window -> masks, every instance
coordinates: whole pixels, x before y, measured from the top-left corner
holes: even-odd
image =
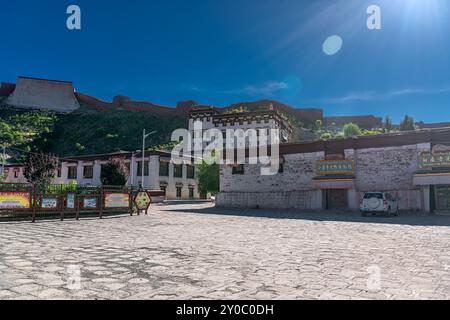
[[[181,178],[182,178],[183,169],[183,165],[179,164],[180,165],[174,165],[174,177]]]
[[[77,167],[75,166],[72,166],[68,167],[68,173],[67,178],[70,179],[77,179]]]
[[[244,173],[244,166],[242,163],[241,165],[233,166],[232,173],[234,175],[243,175]]]
[[[91,165],[87,166],[84,166],[83,171],[83,178],[86,179],[92,179],[93,177],[93,166]]]
[[[165,177],[169,176],[169,162],[165,161],[160,161],[159,171],[159,175],[161,176],[165,176]]]
[[[181,198],[182,196],[182,187],[176,187],[176,196],[177,198]]]
[[[137,176],[142,176],[142,161],[138,161],[137,164]],[[148,176],[149,174],[149,163],[150,162],[146,161],[144,163],[144,176]]]
[[[383,199],[383,194],[381,193],[367,193],[364,195],[364,199],[370,199],[374,198],[379,199]]]
[[[61,167],[58,167],[57,170],[57,177],[60,178],[61,178]]]
[[[195,167],[191,165],[189,165],[185,168],[187,168],[187,178],[190,179],[194,179],[195,177]]]
[[[14,170],[14,178],[18,178],[19,174],[19,171],[18,170]]]
[[[166,196],[167,192],[167,186],[163,185],[160,186],[161,191],[163,191],[165,196]]]
[[[194,198],[194,188],[189,188],[189,198],[192,199]]]

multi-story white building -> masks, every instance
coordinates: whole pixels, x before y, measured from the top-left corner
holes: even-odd
[[[199,197],[197,180],[194,166],[188,163],[180,164],[174,164],[171,160],[171,154],[167,152],[153,151],[146,151],[144,159],[144,181],[142,181],[142,153],[120,152],[108,154],[67,157],[61,160],[61,164],[53,183],[69,184],[74,183],[78,185],[101,185],[101,174],[102,166],[109,162],[112,158],[122,158],[129,169],[130,174],[126,185],[135,187],[142,186],[146,189],[155,190],[163,190],[166,194],[166,199],[198,199]],[[21,164],[6,166],[6,182],[15,183],[22,183],[27,182],[23,174],[25,167]]]
[[[210,129],[217,129],[221,131],[225,142],[226,130],[236,130],[240,129],[244,130],[253,129],[259,131],[264,129],[268,135],[270,129],[279,129],[279,139],[281,143],[288,142],[294,131],[287,118],[276,110],[272,110],[253,112],[222,112],[213,107],[207,106],[196,106],[189,113],[189,131],[193,139],[198,138],[200,133]],[[228,146],[224,144],[225,148],[232,148],[236,147],[241,148],[246,146],[240,145]],[[202,147],[206,147],[204,142]]]

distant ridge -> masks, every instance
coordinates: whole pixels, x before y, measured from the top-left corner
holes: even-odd
[[[145,101],[135,101],[126,96],[115,96],[111,102],[105,101],[88,94],[76,92],[72,82],[20,76],[16,84],[10,83],[0,83],[0,107],[27,109],[47,109],[62,113],[69,113],[79,109],[80,107],[93,108],[101,110],[124,110],[145,111],[157,116],[168,117],[188,117],[190,111],[203,105],[193,100],[179,101],[175,107],[161,105]],[[340,126],[350,122],[357,123],[360,127],[368,129],[382,125],[382,119],[373,115],[349,116],[334,116],[324,117],[322,108],[296,108],[274,100],[262,99],[264,100],[240,102],[223,107],[215,106],[209,106],[220,112],[224,112],[234,109],[242,108],[251,112],[273,109],[292,116],[304,123],[310,125],[320,120],[326,125],[335,125]],[[424,128],[442,127],[450,124],[427,124],[419,121],[418,126]]]

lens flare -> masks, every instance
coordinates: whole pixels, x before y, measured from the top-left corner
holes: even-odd
[[[343,43],[342,37],[335,35],[329,37],[324,41],[323,46],[323,50],[326,55],[334,55],[340,51],[342,47]]]

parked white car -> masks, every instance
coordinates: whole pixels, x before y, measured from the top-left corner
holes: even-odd
[[[372,215],[381,213],[387,216],[393,215],[398,216],[399,207],[398,206],[398,200],[393,197],[390,193],[384,192],[366,192],[360,205],[360,209],[362,216],[366,216],[371,213]]]

